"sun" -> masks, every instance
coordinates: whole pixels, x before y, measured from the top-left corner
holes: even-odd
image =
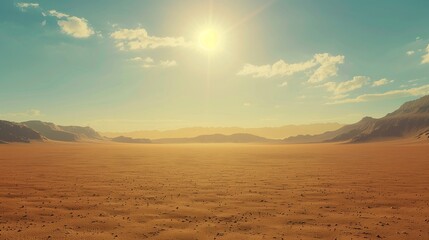
[[[203,31],[200,34],[198,39],[199,45],[201,48],[207,51],[213,51],[218,49],[219,47],[220,39],[220,35],[218,31],[214,29],[207,29]]]

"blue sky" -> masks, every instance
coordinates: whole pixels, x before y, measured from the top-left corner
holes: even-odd
[[[428,1],[363,0],[359,1],[330,0],[326,1],[166,1],[96,1],[31,1],[25,2],[5,0],[0,2],[0,118],[15,121],[38,119],[64,124],[89,125],[101,131],[126,131],[142,129],[166,129],[194,126],[233,126],[252,127],[323,122],[351,123],[365,116],[381,117],[404,102],[429,93],[429,28]],[[201,34],[208,29],[219,35],[213,48],[209,50],[201,46]]]

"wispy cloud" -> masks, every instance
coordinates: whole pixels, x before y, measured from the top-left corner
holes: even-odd
[[[96,33],[94,31],[85,18],[79,17],[74,16],[54,10],[45,11],[41,8],[41,14],[45,17],[49,16],[57,18],[57,23],[60,28],[62,33],[66,34],[75,38],[87,38]],[[17,7],[23,11],[29,8],[40,8],[40,5],[37,3],[29,3],[21,2],[16,4]],[[44,20],[41,24],[45,26],[47,22]],[[97,36],[101,36],[101,32],[97,32]]]
[[[420,96],[429,94],[429,84],[423,86],[407,89],[393,90],[382,93],[366,94],[361,95],[354,98],[350,98],[338,100],[336,101],[330,102],[327,104],[335,104],[354,103],[365,102],[384,98],[388,97],[403,96]]]
[[[24,2],[20,2],[15,5],[22,11],[24,11],[29,8],[39,8],[39,4],[37,3],[30,3]]]
[[[166,68],[171,67],[177,66],[177,62],[174,60],[162,60],[161,62],[160,60],[159,66],[164,67]]]
[[[56,17],[57,18],[64,18],[69,17],[69,15],[64,13],[59,12],[55,10],[50,10],[48,13],[52,16]]]
[[[428,46],[426,48],[426,54],[422,56],[422,60],[421,63],[424,64],[429,63],[429,43]]]
[[[317,67],[312,73],[307,82],[314,83],[323,81],[329,77],[337,75],[338,69],[338,65],[344,63],[344,56],[341,55],[333,56],[327,53],[323,53],[319,54],[315,54],[312,59],[303,62],[288,64],[284,60],[280,60],[271,65],[270,64],[264,65],[259,65],[245,64],[241,70],[236,74],[242,76],[250,76],[256,78],[269,78],[277,76],[287,76],[292,75],[296,73],[303,72]]]
[[[409,56],[410,56],[415,54],[415,51],[411,50],[409,51],[408,51],[405,53]]]
[[[87,38],[94,34],[95,33],[94,31],[85,18],[80,18],[75,16],[67,15],[69,14],[59,12],[55,10],[51,10],[48,12],[50,16],[56,17],[58,19],[57,23],[60,27],[63,33],[76,38]]]
[[[164,37],[150,36],[147,31],[143,28],[137,28],[135,29],[120,29],[112,33],[110,37],[116,41],[116,46],[121,50],[134,50],[145,49],[149,48],[152,49],[162,47],[181,47],[191,45],[182,37]]]
[[[351,80],[347,81],[338,83],[334,82],[328,82],[322,85],[326,87],[328,91],[332,92],[334,95],[334,99],[342,98],[347,96],[346,93],[356,90],[363,87],[363,86],[369,82],[370,78],[365,76],[356,76]]]
[[[287,87],[288,86],[288,82],[286,81],[282,83],[278,86],[281,87]]]
[[[141,57],[133,57],[135,58],[131,58],[127,60],[135,62],[140,62],[153,63],[154,61],[154,59],[150,57],[143,58]]]
[[[373,82],[372,86],[375,87],[376,87],[388,84],[394,82],[393,80],[389,80],[385,78],[378,80]]]
[[[241,70],[236,74],[243,76],[249,75],[255,78],[269,78],[277,76],[285,76],[292,75],[296,73],[304,71],[313,67],[318,64],[312,60],[304,62],[291,64],[286,63],[284,60],[280,60],[271,65],[258,65],[260,66],[249,64],[245,64]]]
[[[34,109],[30,109],[30,110],[22,112],[14,112],[4,113],[0,113],[0,117],[2,118],[13,119],[26,119],[36,117],[43,116],[43,115],[40,110]]]
[[[338,65],[344,63],[344,59],[345,57],[341,55],[334,56],[327,54],[329,53],[325,53],[323,54],[316,54],[314,57],[315,61],[319,63],[321,65],[316,70],[310,77],[309,82],[311,83],[315,83],[323,81],[329,77],[336,76],[338,71]]]
[[[127,60],[131,62],[142,63],[142,67],[147,68],[156,68],[154,67],[168,68],[173,67],[178,65],[176,61],[174,60],[163,60],[157,61],[150,57],[143,58],[141,57],[134,57]]]

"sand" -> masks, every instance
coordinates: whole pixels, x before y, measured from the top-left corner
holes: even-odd
[[[0,239],[178,239],[398,239],[429,239],[429,146],[425,144],[378,144],[262,145],[234,144],[177,145],[95,144],[32,143],[0,145]]]

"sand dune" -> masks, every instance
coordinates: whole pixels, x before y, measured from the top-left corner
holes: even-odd
[[[153,144],[147,145],[131,144],[34,143],[0,145],[0,239],[95,239],[316,239],[429,239],[429,163],[429,152],[426,144],[395,143],[383,144],[257,145],[244,144],[182,145]]]

